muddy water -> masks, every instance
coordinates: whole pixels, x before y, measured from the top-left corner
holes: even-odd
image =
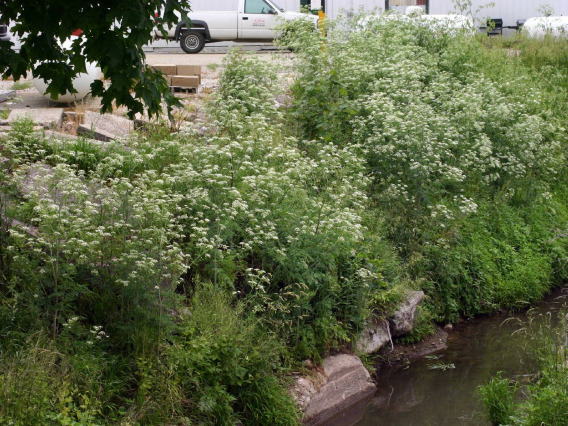
[[[409,367],[381,371],[377,392],[371,400],[355,412],[344,414],[333,421],[333,425],[384,426],[461,425],[487,425],[481,414],[482,405],[474,393],[478,385],[486,383],[490,377],[499,371],[503,371],[505,376],[516,378],[522,381],[530,375],[536,373],[535,365],[525,357],[525,341],[521,333],[513,333],[522,326],[516,321],[506,321],[508,317],[494,316],[458,325],[450,335],[447,350],[436,353],[437,359],[430,357],[411,361]],[[545,300],[537,309],[542,312],[557,311],[566,301],[565,292],[558,291]],[[526,321],[526,314],[520,314],[515,317]]]

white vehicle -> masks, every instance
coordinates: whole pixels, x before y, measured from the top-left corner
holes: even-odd
[[[568,37],[568,17],[564,16],[551,16],[549,17],[534,17],[527,20],[526,21],[523,26],[523,31],[531,37],[542,38],[547,34],[556,37]]]
[[[499,19],[503,19],[503,27],[518,27],[519,21],[523,21],[531,17],[543,16],[540,10],[544,5],[550,6],[554,15],[568,15],[568,0],[471,0],[471,12],[473,12],[475,18],[485,22],[486,18]],[[428,0],[428,14],[447,14],[455,12],[456,8],[454,0]],[[399,2],[403,0],[388,0],[392,3]]]
[[[180,22],[176,27],[168,29],[168,37],[180,42],[181,48],[187,53],[199,53],[203,48],[205,43],[219,41],[233,41],[238,40],[247,41],[272,40],[278,35],[274,28],[280,19],[288,20],[305,19],[311,19],[316,26],[318,17],[296,12],[288,12],[279,7],[275,0],[234,0],[234,9],[226,11],[196,11],[188,14],[192,26],[188,28],[184,22]],[[155,33],[157,37],[163,36],[157,30]]]
[[[455,35],[460,33],[472,35],[475,34],[475,29],[473,20],[470,17],[454,14],[444,15],[422,15],[418,17],[428,26],[433,29],[444,31],[450,34]]]

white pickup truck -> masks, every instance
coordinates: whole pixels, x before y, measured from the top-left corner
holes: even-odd
[[[274,28],[279,18],[285,20],[310,19],[317,25],[317,16],[294,12],[288,12],[278,6],[275,0],[233,0],[233,10],[221,11],[198,11],[188,13],[191,24],[190,29],[182,20],[176,27],[167,29],[168,38],[180,42],[181,48],[187,53],[197,53],[201,51],[206,43],[218,41],[233,41],[238,40],[247,41],[272,40],[278,35]],[[155,31],[156,37],[162,37],[162,33]]]

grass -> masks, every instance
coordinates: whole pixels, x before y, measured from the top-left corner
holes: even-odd
[[[32,83],[29,81],[15,81],[11,87],[12,90],[24,90],[32,87]]]
[[[209,69],[212,71],[216,71],[219,68],[220,64],[216,63],[210,63],[212,64],[208,64],[207,67]]]
[[[498,372],[496,376],[491,379],[488,384],[481,386],[477,389],[477,394],[482,400],[486,410],[486,417],[493,425],[510,424],[510,417],[514,411],[515,405],[514,401],[517,388],[517,384],[511,384],[511,380],[501,377],[502,372]]]
[[[477,393],[484,405],[486,418],[495,425],[500,424],[529,426],[554,425],[568,425],[568,351],[565,346],[567,331],[567,323],[566,308],[555,314],[548,312],[544,314],[529,312],[529,323],[518,331],[524,335],[526,348],[524,352],[528,358],[537,361],[540,370],[536,380],[521,388],[518,383],[513,383],[508,379],[502,378],[500,372],[485,385],[479,386]]]

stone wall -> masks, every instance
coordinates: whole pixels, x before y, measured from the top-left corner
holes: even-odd
[[[321,424],[348,408],[373,394],[376,388],[368,372],[358,357],[351,354],[340,354],[325,358],[320,368],[313,368],[310,374],[298,377],[291,391],[296,401],[303,413],[303,423],[310,426]],[[377,321],[368,325],[363,331],[359,339],[355,344],[355,349],[361,353],[371,354],[388,344],[393,345],[392,337],[404,335],[412,330],[417,306],[424,300],[424,293],[420,291],[409,291],[404,294],[403,301],[391,317]]]

